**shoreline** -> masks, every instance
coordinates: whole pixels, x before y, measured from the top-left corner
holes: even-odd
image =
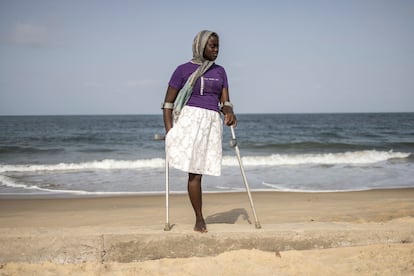
[[[71,192],[58,192],[54,193],[50,192],[44,193],[45,192],[31,193],[0,193],[0,200],[17,199],[53,199],[96,198],[134,197],[145,196],[165,196],[165,191],[158,191],[150,192],[87,192],[83,193]],[[365,188],[349,190],[298,190],[288,189],[284,190],[266,189],[256,189],[250,191],[253,193],[288,193],[319,194],[347,193],[360,192],[396,190],[407,190],[414,189],[414,187],[404,186],[399,186],[397,187]],[[228,194],[247,193],[243,187],[238,190],[203,191],[203,194]],[[188,191],[170,191],[170,195],[186,195]]]

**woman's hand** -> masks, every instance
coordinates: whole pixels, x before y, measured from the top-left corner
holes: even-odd
[[[163,108],[163,117],[165,129],[165,133],[167,134],[172,127],[173,125],[173,114],[172,116],[173,109],[167,108]],[[178,91],[176,88],[169,86],[168,86],[164,101],[164,103],[174,103],[176,97],[178,93]]]
[[[231,107],[226,106],[222,108],[222,111],[224,115],[224,124],[228,126],[232,126],[236,127],[237,123],[237,119]]]
[[[229,105],[225,105],[222,103],[228,102],[230,101],[229,94],[229,92],[227,88],[223,88],[222,91],[221,97],[220,98],[220,102],[222,106],[221,111],[224,115],[224,124],[228,126],[231,126],[236,127],[237,123],[237,120],[235,115],[234,114],[233,109],[231,104]]]

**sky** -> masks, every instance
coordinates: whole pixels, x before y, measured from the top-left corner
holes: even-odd
[[[93,114],[161,114],[160,105],[164,98],[169,79],[177,66],[190,60],[192,56],[191,43],[197,32],[204,29],[215,31],[220,35],[220,52],[216,63],[224,67],[228,75],[230,96],[236,113],[321,113],[354,112],[414,112],[414,0],[345,0],[307,1],[289,0],[249,1],[239,0],[181,1],[139,0],[133,1],[85,0],[0,0],[0,115],[70,115]]]

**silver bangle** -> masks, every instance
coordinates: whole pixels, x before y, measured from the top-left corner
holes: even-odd
[[[227,101],[220,103],[220,109],[224,109],[222,108],[226,106],[233,108],[233,104],[231,102]]]
[[[161,104],[161,109],[172,109],[174,108],[174,104],[169,102],[165,102]]]

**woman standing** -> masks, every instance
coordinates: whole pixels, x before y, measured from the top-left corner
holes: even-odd
[[[162,107],[166,136],[166,152],[170,166],[188,172],[188,194],[195,213],[196,220],[194,230],[204,233],[208,231],[202,213],[202,196],[201,181],[204,174],[217,176],[221,174],[222,144],[222,138],[223,124],[220,112],[224,113],[224,123],[229,126],[236,126],[236,119],[229,96],[227,77],[224,68],[214,63],[218,55],[219,49],[219,38],[217,34],[211,31],[203,30],[196,35],[193,42],[193,58],[188,62],[178,66],[171,77]]]

